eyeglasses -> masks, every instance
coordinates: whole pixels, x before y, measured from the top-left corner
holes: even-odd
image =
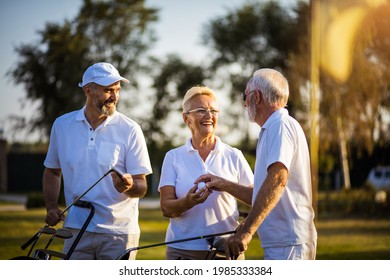
[[[211,113],[211,115],[216,116],[218,115],[220,111],[216,109],[209,109],[201,108],[198,108],[190,110],[184,113],[187,113],[185,114],[196,113],[198,115],[204,116],[208,114],[209,113]]]
[[[246,94],[244,91],[242,94],[242,98],[245,103],[247,96],[256,91],[254,90],[252,91],[250,91],[250,92]]]

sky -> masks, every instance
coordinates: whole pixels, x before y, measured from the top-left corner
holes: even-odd
[[[8,124],[7,118],[12,114],[27,116],[34,114],[34,108],[27,108],[22,105],[25,98],[25,91],[22,85],[15,85],[6,74],[15,64],[18,59],[14,48],[23,44],[35,44],[40,37],[38,31],[44,29],[46,23],[51,22],[61,23],[66,19],[73,19],[78,12],[82,4],[82,0],[0,0],[0,33],[1,37],[0,46],[0,83],[1,91],[0,114],[0,134],[7,140],[12,139],[12,130]],[[146,0],[146,4],[153,7],[160,8],[158,23],[154,26],[158,39],[151,53],[161,57],[169,53],[176,53],[185,58],[189,57],[200,61],[207,56],[207,50],[200,42],[202,26],[213,18],[225,15],[227,11],[242,6],[247,0]],[[289,3],[295,0],[284,0]]]

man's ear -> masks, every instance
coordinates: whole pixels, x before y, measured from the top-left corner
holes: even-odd
[[[84,86],[83,89],[85,96],[87,96],[87,97],[91,95],[92,90],[90,86],[88,85],[86,86]]]
[[[182,115],[183,121],[187,126],[187,124],[188,115],[187,114],[183,112]]]
[[[254,97],[254,102],[255,104],[259,104],[261,102],[262,96],[260,91],[259,90],[255,90],[254,93],[253,95],[252,93],[253,99]]]

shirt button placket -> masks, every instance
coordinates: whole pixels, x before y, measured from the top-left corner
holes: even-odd
[[[90,128],[89,131],[89,137],[88,144],[88,148],[92,148],[94,147],[95,139],[95,130],[94,132],[92,128]]]

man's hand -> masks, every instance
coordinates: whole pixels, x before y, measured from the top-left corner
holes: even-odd
[[[199,177],[198,177],[194,183],[196,185],[200,182],[205,182],[206,185],[205,185],[207,189],[211,191],[214,190],[219,191],[223,191],[226,186],[229,182],[226,180],[220,177],[210,174],[206,174]]]
[[[63,211],[58,208],[56,208],[47,211],[47,215],[45,221],[49,226],[54,226],[58,224],[59,222],[64,220],[65,219],[64,215],[59,216],[62,212]]]
[[[115,188],[119,193],[123,193],[128,191],[133,187],[134,183],[133,179],[131,175],[127,173],[125,174],[121,177],[115,172],[111,173],[111,177],[112,177]]]
[[[226,258],[229,260],[236,260],[240,254],[246,251],[250,242],[252,239],[252,235],[249,233],[244,231],[243,228],[243,223],[241,223],[237,229],[237,232],[226,240],[225,245],[225,250]]]

